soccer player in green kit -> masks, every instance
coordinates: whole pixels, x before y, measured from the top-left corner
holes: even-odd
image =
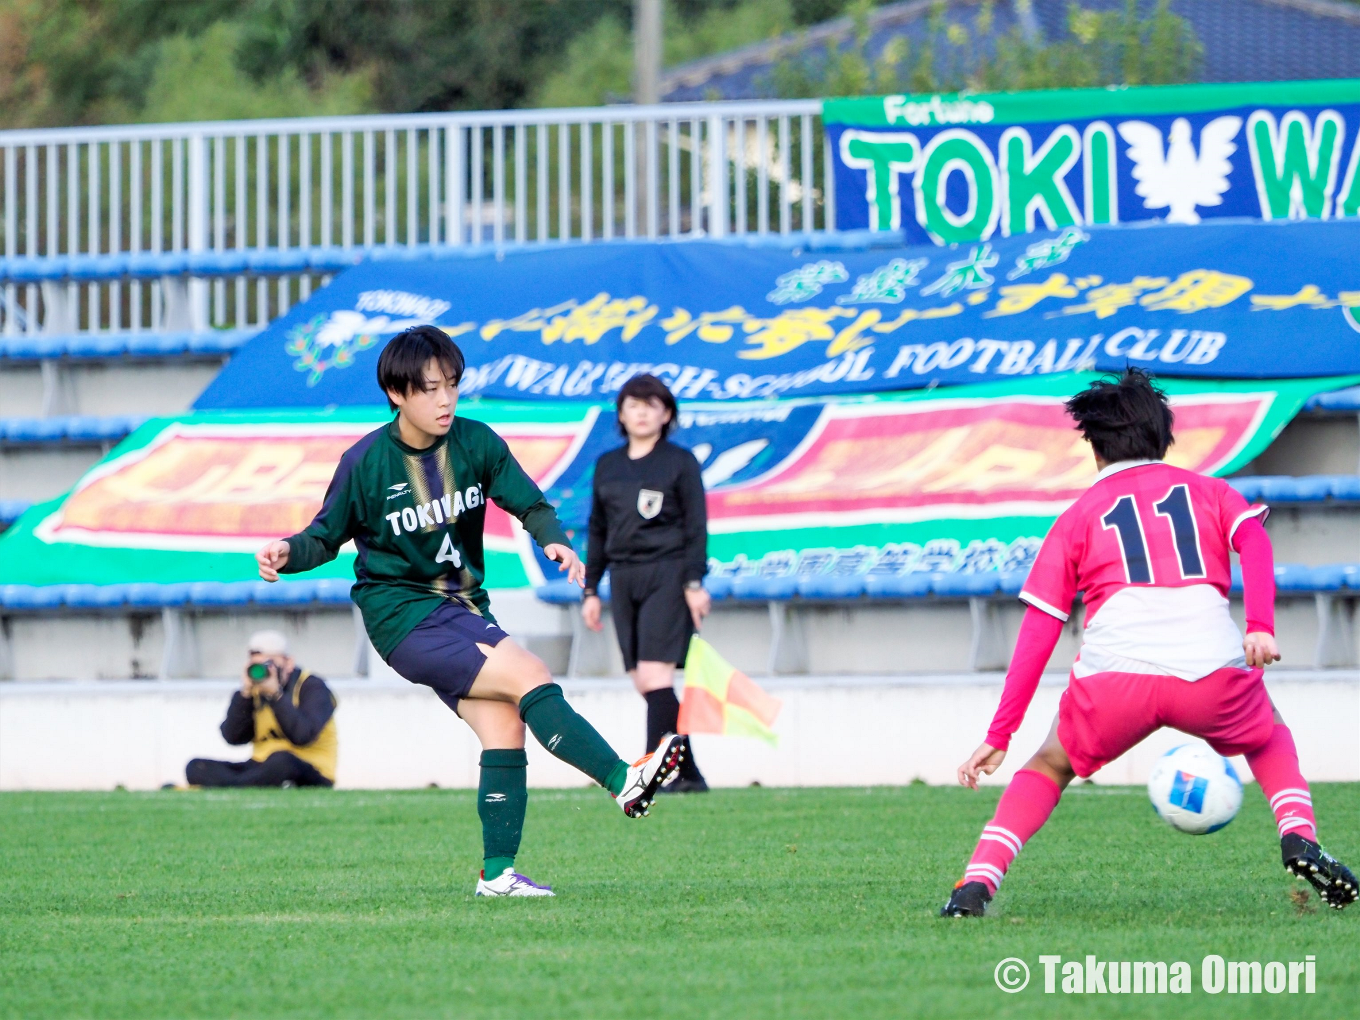
[[[604,786],[629,818],[647,814],[657,790],[678,767],[684,740],[667,734],[653,752],[631,766],[620,758],[596,730],[569,706],[544,663],[507,637],[491,616],[484,580],[483,531],[487,498],[517,518],[545,552],[579,586],[585,571],[550,505],[498,435],[484,423],[454,416],[464,361],[460,349],[436,326],[417,326],[393,337],[380,356],[376,375],[396,418],[355,443],[342,457],[316,517],[300,534],[266,544],[256,555],[262,579],[276,582],[280,573],[302,573],[334,559],[343,543],[353,539],[357,550],[353,596],[375,648],[403,678],[428,686],[471,727],[483,747],[478,802],[484,837],[484,869],[475,894],[485,896],[552,896],[551,887],[538,885],[513,870],[527,804],[525,725],[548,751]]]

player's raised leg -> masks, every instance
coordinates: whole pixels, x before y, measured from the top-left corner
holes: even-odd
[[[1246,754],[1247,761],[1276,818],[1284,868],[1293,875],[1312,884],[1323,900],[1336,909],[1342,909],[1360,896],[1360,884],[1346,866],[1324,851],[1318,842],[1310,789],[1299,768],[1297,752],[1291,732],[1277,713],[1269,740]]]
[[[478,795],[478,811],[483,827],[484,867],[476,888],[476,895],[493,897],[552,896],[551,887],[538,885],[515,871],[514,866],[521,839],[527,805],[526,758],[524,747],[524,726],[513,706],[506,703],[461,699],[455,709],[477,736],[482,746]]]
[[[468,698],[506,702],[517,706],[519,715],[538,740],[552,754],[586,774],[608,790],[629,818],[647,814],[659,787],[678,768],[683,750],[683,738],[667,734],[652,753],[629,766],[592,726],[568,704],[544,663],[509,639],[503,639],[494,647],[478,645],[487,659],[468,693]]]

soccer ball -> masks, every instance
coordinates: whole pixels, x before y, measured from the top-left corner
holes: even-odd
[[[1240,808],[1242,797],[1242,784],[1230,762],[1206,746],[1185,744],[1175,747],[1160,757],[1152,770],[1148,783],[1148,792],[1154,808],[1164,821],[1182,832],[1198,835],[1215,832],[1231,822]]]

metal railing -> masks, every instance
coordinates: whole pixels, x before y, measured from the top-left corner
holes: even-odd
[[[818,101],[777,101],[226,122],[0,132],[0,253],[7,257],[241,249],[435,244],[454,246],[644,237],[714,236],[832,229],[835,210]],[[8,334],[57,327],[48,307],[63,309],[61,329],[83,331],[156,329],[165,321],[166,287],[155,281],[7,284],[0,292],[0,330]],[[190,282],[190,328],[261,326],[303,298],[324,278],[306,274]]]

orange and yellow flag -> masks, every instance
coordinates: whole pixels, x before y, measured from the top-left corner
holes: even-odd
[[[782,706],[781,701],[769,695],[745,675],[723,659],[712,646],[696,635],[691,640],[685,664],[685,681],[678,725],[680,734],[709,733],[758,737],[772,744],[778,743],[772,725]]]

